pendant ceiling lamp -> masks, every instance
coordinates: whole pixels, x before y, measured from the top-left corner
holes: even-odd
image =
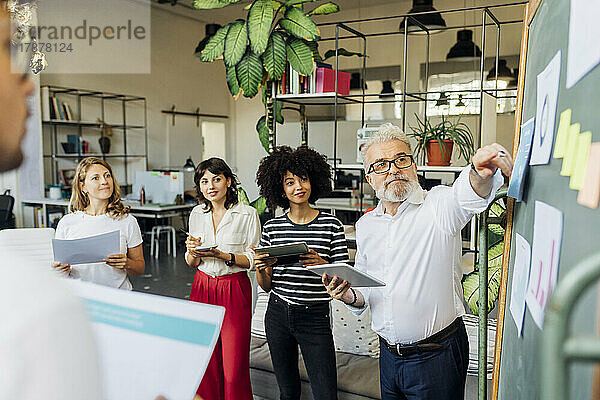
[[[381,83],[383,84],[382,92],[381,90],[379,98],[383,98],[394,95],[394,90],[392,86],[392,81],[390,80],[385,80]]]
[[[436,106],[445,106],[449,105],[448,98],[445,92],[441,92],[440,95],[439,99],[436,102]]]
[[[194,53],[195,56],[200,57],[202,51],[212,36],[214,36],[217,31],[221,28],[221,25],[217,24],[206,24],[205,30],[206,36],[200,41],[195,50]]]
[[[473,31],[468,29],[466,29],[457,31],[457,43],[452,47],[447,55],[447,60],[458,61],[471,61],[477,58],[481,57],[481,51],[479,47],[473,42]]]
[[[505,59],[498,59],[498,68],[497,79],[496,76],[496,69],[495,64],[489,72],[486,79],[489,80],[496,80],[509,82],[514,79],[513,73],[511,71],[507,66],[507,63]]]
[[[460,94],[458,96],[458,101],[456,105],[458,107],[465,107],[466,105],[463,101],[463,96],[464,95]]]
[[[413,0],[413,5],[408,14],[414,14],[428,12],[428,14],[419,14],[412,17],[429,29],[430,33],[432,33],[446,27],[446,23],[439,12],[435,12],[436,10],[433,6],[433,0]],[[425,34],[427,33],[410,18],[408,18],[407,24],[409,33],[420,34]],[[399,27],[400,32],[404,33],[404,26],[406,18],[404,18]]]

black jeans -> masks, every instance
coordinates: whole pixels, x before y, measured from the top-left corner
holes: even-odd
[[[271,292],[269,303],[265,317],[265,328],[267,339],[275,374],[279,388],[281,400],[300,400],[301,386],[298,365],[298,344],[302,354],[312,390],[313,398],[317,400],[337,400],[337,376],[334,344],[330,325],[329,304],[325,303],[305,306],[289,304]]]
[[[457,331],[438,343],[444,346],[440,351],[426,351],[402,357],[394,354],[380,340],[380,366],[381,400],[463,400],[469,356],[469,343],[464,325],[462,321]]]

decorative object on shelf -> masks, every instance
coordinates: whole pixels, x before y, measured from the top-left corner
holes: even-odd
[[[446,57],[447,60],[458,61],[471,61],[477,58],[481,57],[481,51],[479,47],[473,42],[473,31],[469,29],[466,29],[457,31],[457,41],[450,50]]]
[[[514,79],[514,77],[511,71],[507,66],[507,61],[504,59],[498,59],[498,72],[496,78],[496,66],[494,65],[489,72],[485,80],[492,81],[496,80],[500,81],[504,81],[509,82]]]
[[[474,150],[473,136],[468,126],[460,121],[460,117],[454,119],[443,115],[441,117],[441,121],[435,125],[431,124],[431,120],[422,120],[416,113],[417,126],[410,126],[410,132],[406,132],[409,137],[417,140],[415,151],[417,158],[424,151],[427,156],[427,165],[434,166],[449,166],[454,144],[459,152],[459,157],[468,162],[473,154]]]
[[[212,62],[222,57],[225,65],[226,79],[231,95],[237,99],[241,93],[245,97],[254,98],[262,87],[265,115],[258,120],[256,127],[261,143],[266,151],[270,151],[274,122],[283,123],[281,109],[272,98],[273,90],[273,83],[281,79],[286,71],[286,61],[290,64],[292,69],[302,76],[308,76],[313,72],[315,61],[320,61],[317,42],[320,37],[320,30],[310,17],[314,15],[332,14],[341,10],[337,4],[330,2],[323,3],[307,12],[297,6],[305,2],[301,0],[289,0],[282,2],[267,0],[256,0],[244,9],[248,10],[246,19],[238,19],[218,29],[208,41],[199,56],[202,62]],[[208,9],[223,8],[240,0],[194,0],[194,8],[199,9]]]
[[[100,125],[102,133],[102,136],[98,140],[102,154],[108,154],[110,151],[111,142],[110,138],[113,134],[113,130],[111,125],[107,123],[100,119],[97,119],[97,121]]]
[[[383,82],[382,80],[383,87],[379,96],[381,98],[386,98],[392,96],[394,96],[394,90],[392,86],[392,81],[390,80],[384,80]]]
[[[191,172],[195,171],[195,165],[191,157],[192,156],[189,156],[186,161],[185,165],[183,166],[183,170],[186,171]]]
[[[74,169],[62,169],[61,168],[60,173],[62,184],[68,188],[72,187],[73,180],[75,176],[76,170]]]
[[[414,22],[413,18],[423,25],[428,29],[430,33],[437,32],[442,28],[446,28],[446,22],[433,6],[433,0],[413,0],[413,5],[408,14],[417,14],[411,18],[404,18],[399,27],[399,31],[404,33],[404,28],[406,23],[408,32],[412,34],[426,34],[427,32]],[[424,12],[428,14],[418,14]]]
[[[201,40],[195,49],[194,54],[195,56],[200,57],[202,51],[206,46],[208,42],[216,33],[222,26],[218,24],[214,24],[210,23],[212,24],[206,24],[205,29],[205,33],[206,33],[205,37]]]

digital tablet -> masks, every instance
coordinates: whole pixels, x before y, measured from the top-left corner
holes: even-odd
[[[276,258],[283,257],[296,256],[308,253],[309,249],[305,242],[299,242],[282,245],[278,245],[259,247],[255,249],[255,253],[260,254],[268,254],[268,258]]]
[[[382,281],[364,272],[360,271],[349,265],[344,263],[336,263],[334,264],[329,264],[306,266],[307,269],[319,275],[326,273],[331,279],[334,275],[343,280],[347,280],[353,287],[379,287],[387,285]]]
[[[213,245],[203,245],[195,247],[195,251],[201,251],[199,252],[207,251],[211,250],[218,247],[219,246],[215,244]]]

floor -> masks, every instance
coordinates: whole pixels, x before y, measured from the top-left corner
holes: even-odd
[[[144,252],[146,263],[145,273],[137,277],[130,277],[134,290],[136,291],[184,299],[188,299],[195,273],[195,269],[190,268],[185,262],[183,257],[185,250],[182,241],[178,246],[176,259],[167,253],[164,242],[162,244],[159,260],[150,256],[150,249],[148,244],[144,248]],[[468,378],[466,387],[465,400],[473,400],[477,399],[477,380],[472,377]],[[254,400],[276,400],[274,399],[266,399],[256,396]],[[488,380],[488,388],[492,384]]]

